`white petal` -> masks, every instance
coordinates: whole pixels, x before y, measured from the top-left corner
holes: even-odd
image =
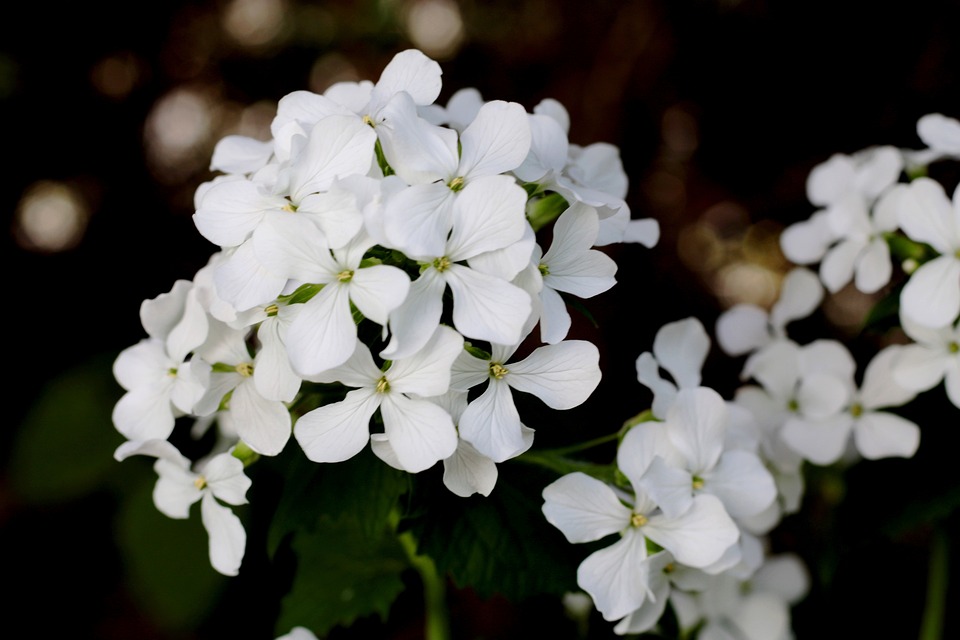
[[[322,119],[311,129],[307,145],[292,166],[290,179],[292,187],[291,195],[294,201],[298,203],[309,194],[327,190],[335,179],[353,174],[366,174],[371,164],[377,135],[372,129],[355,116],[332,115]]]
[[[843,381],[832,375],[818,373],[809,375],[803,378],[797,390],[796,399],[800,411],[804,417],[819,420],[835,415],[842,410],[849,398],[849,391]]]
[[[468,497],[476,492],[487,497],[494,488],[498,475],[496,464],[488,457],[481,454],[468,442],[461,440],[454,455],[444,460],[444,468],[443,481],[445,486],[455,494],[461,497]]]
[[[737,304],[721,314],[716,323],[716,336],[718,344],[724,352],[731,356],[740,356],[755,350],[767,344],[771,338],[768,327],[768,313],[756,305],[748,304]]]
[[[728,513],[735,518],[749,517],[758,514],[776,500],[777,492],[773,477],[756,455],[745,451],[725,451],[706,483],[705,490],[721,499]]]
[[[863,242],[859,239],[847,239],[842,241],[829,250],[821,263],[820,270],[820,277],[827,289],[832,293],[836,293],[852,280],[856,262],[861,252],[865,247]]]
[[[626,227],[623,232],[622,242],[627,243],[638,243],[648,248],[652,248],[658,243],[661,234],[659,223],[656,219],[648,218],[644,219],[633,219],[629,220]]]
[[[471,182],[458,193],[453,208],[453,230],[448,241],[445,255],[454,261],[465,260],[482,253],[502,249],[522,239],[527,226],[524,213],[527,196],[523,189],[509,176],[487,176]]]
[[[211,171],[221,171],[227,173],[251,173],[257,171],[266,164],[273,152],[273,141],[262,141],[239,135],[228,135],[221,139],[216,145],[213,151],[210,167]]]
[[[496,100],[484,104],[473,121],[463,132],[460,137],[462,148],[459,171],[461,175],[474,177],[500,174],[518,167],[525,159],[529,151],[531,143],[530,127],[525,109],[519,104]]]
[[[836,238],[828,223],[826,211],[822,210],[812,215],[810,219],[789,225],[780,235],[780,246],[786,258],[796,264],[804,265],[816,263],[821,260],[828,248]]]
[[[349,285],[349,291],[350,299],[364,316],[381,325],[387,324],[388,314],[400,305],[405,299],[410,287],[410,280],[406,273],[396,267],[384,265],[375,265],[355,271]]]
[[[560,530],[569,542],[576,543],[593,541],[623,530],[630,524],[631,510],[623,505],[612,489],[601,481],[580,472],[575,472],[563,476],[543,489],[544,504],[542,508],[544,515],[548,522]]]
[[[952,323],[960,313],[960,261],[954,255],[944,255],[922,265],[910,277],[901,294],[901,311],[922,326],[933,328],[942,327]]]
[[[541,340],[548,344],[556,344],[566,337],[572,324],[572,319],[566,308],[566,304],[562,297],[553,289],[546,287],[540,293],[541,310],[540,323]]]
[[[520,417],[514,403],[510,389],[505,382],[491,379],[488,387],[480,396],[470,403],[461,417],[458,425],[461,437],[473,445],[479,452],[497,462],[502,462],[516,455],[526,447],[522,436]]]
[[[160,339],[146,338],[136,344],[121,351],[113,364],[113,374],[120,386],[129,391],[135,388],[156,383],[164,378],[171,367],[177,365],[166,354],[163,343]]]
[[[916,424],[892,413],[878,412],[865,412],[854,425],[854,441],[859,452],[866,458],[871,460],[889,457],[912,457],[918,448],[920,439],[920,429]]]
[[[577,577],[579,586],[591,595],[596,607],[607,621],[617,620],[634,611],[642,605],[649,591],[649,573],[644,536],[631,527],[615,544],[595,552],[586,558],[578,568]]]
[[[414,185],[401,191],[387,200],[383,214],[384,231],[391,244],[401,249],[408,255],[415,258],[440,257],[445,251],[445,244],[453,222],[453,206],[457,196],[445,185],[441,183]]]
[[[691,509],[680,518],[669,518],[662,516],[651,516],[648,523],[642,529],[644,535],[672,553],[678,562],[697,568],[708,566],[720,558],[727,549],[736,542],[739,536],[739,530],[716,497],[708,495],[697,495],[694,499]]]
[[[291,416],[286,407],[281,402],[264,399],[256,390],[256,386],[253,380],[247,380],[235,388],[230,400],[230,411],[237,432],[241,439],[255,451],[263,455],[275,455],[282,451],[291,434]]]
[[[891,407],[904,405],[916,396],[916,391],[905,387],[898,383],[896,373],[906,350],[905,346],[893,345],[885,348],[875,355],[866,368],[862,385],[859,394],[859,401],[864,409],[875,409],[883,407]],[[930,386],[936,385],[937,378]]]
[[[452,290],[454,303],[453,314],[454,326],[466,337],[502,344],[517,344],[521,338],[521,331],[532,309],[531,297],[525,291],[501,279],[486,275],[454,263],[444,273],[446,281]]]
[[[651,353],[643,352],[637,359],[636,366],[638,381],[652,391],[654,396],[652,411],[657,418],[663,419],[675,400],[677,389],[673,383],[664,379],[660,376],[658,363]]]
[[[362,450],[369,439],[369,425],[370,419],[380,404],[381,397],[371,389],[365,388],[348,392],[343,401],[327,404],[311,411],[300,417],[295,424],[294,435],[307,457],[314,462],[340,462],[351,458]]]
[[[153,383],[139,386],[124,394],[113,408],[112,419],[115,428],[128,439],[138,441],[155,439],[166,440],[174,430],[175,422],[171,400],[171,394],[173,387],[173,378]]]
[[[244,463],[230,453],[223,453],[215,456],[206,463],[202,470],[207,486],[214,496],[223,501],[233,505],[239,505],[247,503],[245,495],[253,482],[244,474]]]
[[[945,116],[939,113],[931,113],[920,118],[917,123],[917,133],[921,140],[930,148],[944,150],[954,154],[960,153],[960,123],[956,119]]]
[[[283,198],[265,193],[260,185],[247,180],[230,180],[213,184],[205,193],[196,212],[193,216],[193,220],[199,231],[207,240],[222,247],[238,246],[247,239],[260,222],[267,211],[282,209],[285,202]]]
[[[246,534],[240,519],[227,507],[220,505],[211,493],[205,493],[201,505],[202,522],[209,535],[209,550],[210,562],[214,569],[225,575],[232,576],[237,575],[244,555],[246,542]]]
[[[316,284],[330,282],[341,269],[330,253],[327,241],[321,230],[306,216],[296,213],[283,213],[266,217],[253,235],[253,247],[257,260],[267,269],[278,276]]]
[[[661,457],[670,464],[677,466],[683,463],[668,438],[666,429],[662,423],[654,421],[649,421],[638,424],[631,428],[623,438],[617,452],[617,466],[626,476],[634,486],[639,486],[643,477],[656,456]]]
[[[892,265],[889,247],[883,238],[878,237],[871,241],[860,257],[856,267],[855,284],[857,289],[865,293],[873,293],[879,290],[889,282],[892,274]]]
[[[661,457],[657,456],[653,460],[643,478],[642,485],[650,496],[659,506],[666,517],[673,518],[681,516],[692,507],[693,499],[693,479],[690,472],[680,468],[669,465]]]
[[[746,360],[744,367],[743,377],[751,377],[757,380],[770,394],[778,399],[788,400],[793,396],[796,385],[801,374],[800,367],[800,349],[795,343],[783,340],[778,340],[757,351]]]
[[[380,356],[386,359],[401,359],[411,356],[425,345],[439,325],[443,309],[442,297],[446,288],[446,281],[436,269],[428,268],[411,285],[404,303],[390,314],[389,325],[392,337],[386,348],[381,351]]]
[[[154,504],[161,513],[175,519],[188,519],[190,506],[202,498],[202,494],[194,483],[197,478],[195,474],[177,464],[173,464],[166,460],[161,459],[153,466],[159,476],[152,493]]]
[[[817,276],[808,269],[799,267],[792,270],[785,276],[781,286],[781,292],[778,300],[771,309],[770,321],[773,326],[782,330],[789,322],[807,317],[818,307],[823,298],[823,289]]]
[[[509,385],[518,390],[535,395],[553,409],[566,410],[582,404],[593,392],[600,382],[599,351],[591,342],[572,340],[538,348],[522,361],[508,365],[509,372],[506,379]]]
[[[555,119],[545,115],[530,115],[528,122],[530,127],[531,137],[530,151],[523,163],[514,170],[514,174],[524,182],[532,182],[540,179],[549,172],[559,173],[563,168],[567,159],[569,146],[566,133]]]
[[[653,353],[662,368],[666,369],[680,388],[691,388],[700,385],[702,367],[710,347],[710,341],[702,324],[695,318],[688,318],[663,325],[656,334],[653,346]]]
[[[725,401],[714,390],[704,387],[693,389],[682,389],[678,392],[676,400],[667,415],[665,423],[668,435],[672,444],[688,462],[688,469],[695,473],[711,469],[717,462],[723,450],[723,440],[728,419]]]
[[[957,232],[951,203],[939,182],[924,177],[920,177],[911,182],[899,198],[898,218],[901,229],[913,240],[930,244],[938,253],[945,254],[951,253],[958,247]]]
[[[252,241],[247,241],[239,247],[224,261],[218,265],[214,272],[214,280],[218,294],[238,311],[245,311],[259,305],[264,305],[274,300],[282,291],[288,279],[270,272],[256,257]]]
[[[295,371],[306,377],[313,376],[344,363],[352,354],[356,344],[357,329],[350,310],[348,288],[338,283],[332,283],[327,285],[315,296],[306,303],[291,324],[287,333],[286,342],[291,363]]]
[[[737,609],[731,616],[733,623],[742,634],[745,640],[764,640],[777,639],[789,637],[789,612],[783,600],[771,593],[755,592],[745,596]]]
[[[835,154],[826,161],[813,168],[808,177],[806,185],[808,198],[813,205],[823,206],[833,203],[849,191],[854,180],[856,167],[852,158],[843,154]]]
[[[847,444],[853,424],[853,419],[850,415],[845,413],[825,420],[817,421],[799,419],[795,418],[787,420],[781,432],[783,440],[794,450],[813,463],[820,465],[827,465],[837,461],[843,453]]]
[[[390,393],[384,397],[381,406],[385,432],[398,459],[403,468],[412,473],[416,473],[431,467],[438,461],[447,458],[455,452],[457,445],[457,432],[448,413],[436,404],[420,399],[415,400],[398,393]]]
[[[188,294],[192,287],[192,283],[186,280],[177,280],[170,291],[159,295],[152,299],[144,300],[140,307],[140,315],[141,323],[149,336],[163,340],[182,319]]]
[[[453,364],[463,350],[463,338],[457,332],[446,326],[438,326],[423,348],[411,356],[393,361],[386,375],[392,390],[401,393],[411,393],[424,397],[437,396],[448,392]]]
[[[258,337],[261,343],[261,348],[256,357],[254,369],[254,378],[257,390],[265,399],[286,402],[291,402],[299,390],[302,380],[293,371],[284,342],[279,335],[280,329],[280,322],[275,318],[269,318],[262,323],[258,332]]]
[[[380,77],[375,86],[377,91],[383,92],[389,95],[402,91],[408,92],[417,105],[427,105],[433,103],[439,95],[442,83],[441,78],[442,71],[439,64],[416,49],[409,49],[396,54],[383,70]]]

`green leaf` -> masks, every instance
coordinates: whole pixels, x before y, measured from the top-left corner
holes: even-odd
[[[207,534],[202,524],[198,506],[193,507],[190,518],[186,520],[171,519],[156,510],[151,494],[155,476],[128,495],[118,515],[117,526],[117,539],[131,590],[138,601],[157,621],[167,628],[184,631],[194,629],[213,608],[213,604],[228,579],[217,572],[210,565]]]
[[[25,418],[13,447],[9,473],[20,498],[30,503],[44,503],[66,501],[89,493],[107,483],[118,467],[112,452],[125,440],[112,426],[111,411],[124,391],[115,381],[112,374],[113,356],[102,355],[62,374],[49,383]]]
[[[315,531],[318,522],[350,516],[357,518],[356,527],[360,535],[374,539],[381,535],[399,498],[408,488],[407,474],[390,467],[377,458],[368,448],[347,461],[335,464],[314,463],[305,457],[299,448],[289,446],[277,460],[284,478],[284,484],[268,536],[268,550],[273,555],[287,535],[300,531]]]
[[[400,575],[409,567],[405,554],[395,535],[385,526],[378,538],[371,538],[358,519],[347,517],[334,519],[324,516],[313,533],[299,532],[293,537],[292,548],[297,558],[297,568],[290,591],[281,601],[281,611],[276,630],[277,636],[286,633],[295,626],[305,626],[321,637],[337,626],[347,626],[358,618],[376,614],[384,621],[387,617],[392,603],[405,587]]]
[[[542,513],[542,488],[557,476],[533,467],[501,464],[497,485],[489,497],[475,496],[464,499],[447,492],[428,491],[423,499],[427,506],[413,524],[413,529],[420,542],[418,552],[432,557],[440,571],[449,573],[457,587],[471,587],[484,599],[497,593],[515,601],[541,594],[561,595],[576,588],[576,570],[581,558],[578,549],[566,542],[561,533],[546,521]]]

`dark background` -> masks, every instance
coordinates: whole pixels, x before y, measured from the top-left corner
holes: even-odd
[[[275,604],[259,594],[254,567],[226,588],[205,574],[175,576],[187,582],[212,584],[208,604],[185,611],[135,580],[150,572],[130,559],[124,541],[139,534],[123,497],[137,485],[149,510],[150,465],[113,463],[109,453],[123,440],[110,426],[109,410],[121,393],[108,372],[116,353],[143,338],[138,305],[192,276],[215,249],[194,231],[192,192],[205,179],[213,143],[228,132],[262,136],[277,99],[297,89],[320,91],[336,79],[375,79],[395,52],[414,46],[409,26],[415,2],[252,2],[22,3],[0,23],[0,130],[6,157],[0,189],[6,275],[8,352],[5,381],[13,415],[0,435],[0,539],[4,580],[15,594],[2,605],[13,628],[80,638],[216,638],[245,627],[258,638]],[[767,305],[788,265],[777,250],[776,235],[783,226],[811,215],[803,184],[809,170],[836,152],[850,153],[877,143],[916,149],[915,121],[931,111],[960,117],[960,3],[925,1],[888,9],[866,2],[724,0],[544,1],[455,3],[464,22],[462,41],[438,58],[445,73],[441,104],[458,88],[476,86],[486,99],[514,100],[531,109],[542,98],[555,97],[570,110],[572,143],[604,141],[618,145],[631,185],[628,201],[635,217],[656,217],[664,234],[657,248],[610,247],[620,266],[618,287],[588,303],[601,329],[579,319],[574,331],[601,347],[605,379],[593,400],[563,424],[586,420],[605,434],[642,408],[647,392],[636,383],[633,363],[662,323],[695,314],[709,327],[724,307],[742,299]],[[803,554],[812,567],[811,597],[794,610],[797,637],[916,637],[923,606],[930,540],[958,535],[957,482],[952,473],[958,418],[940,389],[906,410],[924,429],[917,459],[869,463],[845,472],[812,471],[804,515],[787,521],[774,543]],[[24,203],[44,180],[68,191],[86,212],[81,232],[63,248],[50,247],[23,230]],[[845,290],[797,330],[800,342],[824,335],[845,340],[859,358],[875,351],[878,336],[858,333],[857,320],[876,300]],[[488,638],[516,633],[531,610],[471,599],[455,593],[462,608],[507,621]],[[740,364],[715,351],[707,362],[705,382],[731,397]],[[162,134],[195,118],[178,148]],[[955,603],[958,574],[956,557],[949,566]],[[204,563],[205,551],[184,547],[184,555]],[[242,9],[268,8],[244,23]],[[944,637],[960,633],[955,612]]]

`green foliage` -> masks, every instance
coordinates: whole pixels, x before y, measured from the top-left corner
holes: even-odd
[[[408,568],[406,556],[394,533],[384,526],[377,538],[369,535],[369,524],[361,518],[344,515],[338,518],[320,517],[313,532],[299,532],[293,536],[292,548],[297,558],[297,568],[290,591],[282,600],[276,635],[286,633],[295,626],[306,626],[321,636],[338,626],[348,626],[358,618],[376,614],[386,620],[391,604],[405,587],[400,575]]]
[[[24,421],[14,444],[10,464],[10,476],[19,498],[32,503],[46,503],[66,501],[85,495],[99,488],[117,471],[117,465],[112,456],[113,450],[125,440],[111,425],[111,410],[123,392],[113,378],[111,371],[112,357],[101,356],[64,373],[49,383]]]
[[[285,479],[284,484],[268,536],[268,550],[272,555],[287,536],[296,532],[314,532],[320,522],[338,521],[349,516],[356,518],[355,533],[372,540],[381,536],[400,497],[408,488],[408,475],[392,468],[382,462],[367,448],[358,455],[347,461],[335,464],[318,464],[307,459],[298,447],[287,447],[284,453],[275,460]]]
[[[152,478],[127,494],[117,520],[117,540],[127,574],[127,582],[141,606],[151,614],[151,618],[172,630],[187,630],[195,628],[210,611],[227,579],[211,567],[208,554],[208,536],[202,524],[197,504],[191,510],[191,517],[185,521],[168,518],[157,510],[151,496],[153,484]]]
[[[420,541],[418,553],[430,555],[441,573],[448,573],[458,587],[471,587],[483,598],[498,594],[517,601],[540,594],[561,595],[576,588],[576,568],[581,558],[570,554],[578,551],[565,541],[561,533],[546,521],[541,512],[543,487],[556,477],[531,466],[500,465],[500,474],[495,488],[489,497],[459,498],[441,487],[439,492],[428,486],[421,498],[428,507],[412,520],[413,531]]]

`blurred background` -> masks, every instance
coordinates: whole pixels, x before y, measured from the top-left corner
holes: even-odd
[[[445,76],[441,104],[459,88],[476,86],[486,99],[513,100],[528,108],[553,97],[568,107],[573,143],[609,142],[620,147],[634,216],[659,219],[663,238],[655,249],[609,247],[620,268],[618,286],[588,304],[601,329],[584,322],[574,328],[601,348],[606,378],[588,405],[568,419],[609,420],[608,433],[645,406],[624,406],[623,397],[644,399],[632,365],[662,323],[696,314],[709,329],[721,310],[739,301],[770,305],[789,266],[778,250],[778,232],[814,211],[804,195],[808,171],[835,152],[851,153],[876,143],[917,148],[916,120],[931,111],[960,117],[960,2],[922,0],[888,9],[869,2],[734,0],[525,1],[403,0],[309,2],[298,0],[75,2],[22,2],[0,25],[0,130],[6,154],[0,191],[8,298],[19,315],[5,321],[12,351],[5,380],[13,418],[0,435],[0,543],[4,580],[12,590],[2,605],[17,631],[81,638],[166,638],[270,637],[277,588],[255,565],[230,582],[208,570],[204,533],[196,517],[188,524],[166,520],[152,509],[150,464],[115,463],[110,454],[123,441],[110,424],[110,410],[121,394],[109,370],[118,352],[145,337],[137,315],[140,303],[193,276],[215,249],[192,226],[193,192],[206,179],[213,145],[233,132],[266,140],[277,100],[295,89],[321,92],[334,81],[375,79],[396,52],[415,46],[440,62]],[[912,410],[924,431],[917,460],[877,462],[840,473],[813,474],[802,521],[786,521],[774,544],[802,553],[812,572],[811,595],[793,612],[798,637],[917,637],[924,606],[931,541],[960,536],[955,455],[957,412],[937,391]],[[881,298],[844,289],[799,328],[798,341],[827,336],[845,340],[857,356],[869,356],[877,343],[859,330],[864,314]],[[521,637],[533,609],[514,603],[479,601],[460,594],[466,637]],[[741,364],[713,350],[704,382],[731,397]],[[953,578],[951,600],[960,601],[956,553],[941,569]],[[414,630],[376,628],[383,637],[417,637]],[[554,637],[575,637],[572,624],[557,623]],[[943,637],[960,636],[955,611]]]

